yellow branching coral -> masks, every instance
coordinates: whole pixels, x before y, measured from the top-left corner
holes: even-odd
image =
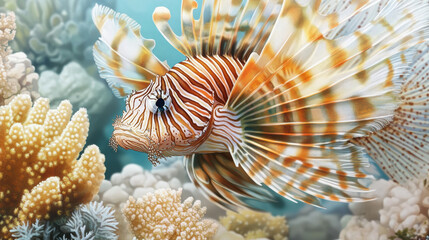
[[[38,99],[32,108],[30,96],[26,95],[18,95],[7,105],[0,107],[0,239],[10,239],[9,230],[18,224],[24,222],[34,223],[36,219],[50,219],[63,214],[68,214],[79,204],[89,202],[97,192],[104,177],[105,168],[104,163],[104,155],[100,153],[97,146],[90,146],[86,148],[80,159],[76,160],[85,143],[89,126],[86,110],[82,109],[73,115],[71,121],[72,107],[68,101],[63,101],[57,109],[49,110],[49,100],[42,98]]]
[[[193,198],[189,197],[182,204],[181,201],[182,188],[177,191],[170,189],[159,189],[153,193],[149,193],[136,200],[132,196],[126,203],[122,211],[128,222],[130,223],[133,234],[139,239],[168,240],[179,240],[194,239],[196,240],[209,239],[213,236],[217,229],[217,225],[214,221],[205,219],[201,220],[206,211],[206,207],[201,207],[201,202],[197,200],[193,205]]]
[[[288,227],[285,216],[274,217],[270,213],[258,212],[246,209],[242,209],[237,213],[230,211],[227,212],[227,216],[220,218],[220,223],[228,230],[233,231],[244,236],[247,239],[265,238],[275,240],[284,240],[288,239]]]

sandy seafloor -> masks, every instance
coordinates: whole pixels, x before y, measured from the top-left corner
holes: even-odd
[[[294,203],[284,200],[282,205],[278,206],[273,206],[267,203],[254,203],[262,209],[268,210],[274,215],[283,215],[287,217],[289,223],[295,219],[299,219],[298,224],[290,225],[289,232],[304,231],[308,233],[306,236],[312,236],[312,239],[335,239],[331,236],[338,236],[339,232],[341,228],[339,219],[344,215],[350,213],[346,204],[331,202],[324,202],[325,209],[319,209],[299,203]],[[169,8],[171,12],[171,16],[170,23],[176,33],[180,33],[180,16],[181,0],[117,0],[116,11],[126,14],[142,25],[141,32],[143,37],[154,39],[156,42],[154,52],[161,61],[167,60],[168,64],[172,66],[179,61],[184,60],[184,56],[172,47],[162,36],[156,28],[152,20],[152,12],[158,6],[165,6]],[[112,174],[116,172],[120,172],[123,166],[130,163],[135,163],[140,165],[147,169],[151,169],[152,167],[145,153],[136,152],[131,150],[125,150],[119,147],[116,153],[109,145],[109,139],[112,133],[113,129],[111,125],[116,115],[121,115],[125,104],[124,100],[115,98],[103,112],[102,117],[97,119],[97,121],[92,121],[90,114],[91,125],[87,145],[92,144],[98,145],[101,151],[106,157],[106,179],[109,179]],[[321,219],[312,219],[307,217],[314,211],[318,211],[324,214],[332,214],[337,221],[329,223]],[[327,233],[325,230],[329,228],[333,232]],[[329,226],[329,224],[334,224],[334,226]]]

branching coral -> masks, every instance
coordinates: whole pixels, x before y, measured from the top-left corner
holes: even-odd
[[[379,180],[370,186],[377,194],[380,204],[370,202],[364,203],[355,203],[351,209],[356,216],[353,216],[345,228],[341,231],[340,238],[344,240],[352,239],[354,240],[367,239],[368,234],[375,236],[379,239],[402,239],[397,236],[410,236],[404,239],[416,239],[419,237],[425,238],[429,229],[429,192],[428,188],[425,184],[426,180],[421,179],[408,182],[403,186],[391,181]]]
[[[275,240],[284,240],[288,239],[288,226],[285,217],[273,217],[270,213],[258,212],[250,210],[243,209],[236,213],[228,211],[226,216],[220,218],[220,223],[228,230],[230,230],[242,235],[247,239],[251,239],[264,238]]]
[[[93,1],[71,0],[66,1],[56,0],[7,0],[2,2],[4,8],[15,11],[17,18],[17,28],[16,39],[11,45],[14,50],[26,52],[38,71],[50,70],[61,71],[62,66],[71,61],[79,61],[83,66],[92,65],[93,67],[92,47],[98,36],[98,33],[91,19],[91,9],[94,3]],[[108,0],[100,0],[103,5],[113,6],[116,1]]]
[[[13,232],[12,236],[18,240],[45,239],[65,239],[80,240],[84,239],[99,240],[106,240],[104,239],[114,240],[118,238],[115,232],[118,224],[114,216],[114,210],[108,207],[104,207],[102,203],[92,202],[86,205],[82,205],[71,214],[71,216],[65,216],[52,221],[42,221],[36,220],[36,222],[32,224],[25,223],[14,228],[10,231]]]
[[[62,100],[66,99],[70,101],[75,108],[84,107],[87,109],[89,115],[98,114],[105,112],[108,105],[112,99],[113,96],[109,88],[100,81],[98,81],[86,73],[85,69],[75,62],[71,62],[64,67],[60,75],[59,75],[52,71],[45,71],[42,73],[38,82],[39,86],[39,92],[41,96],[49,98],[52,106],[57,106]]]
[[[104,162],[104,155],[100,153],[97,146],[90,146],[86,148],[80,159],[76,160],[85,143],[89,126],[86,110],[82,109],[73,115],[71,121],[72,105],[66,101],[62,102],[56,110],[49,110],[49,103],[47,99],[39,98],[31,108],[32,103],[29,95],[17,95],[8,105],[0,107],[0,238],[5,239],[10,238],[10,229],[22,222],[34,223],[38,219],[48,219],[70,213],[79,204],[89,202],[98,191],[104,176],[105,169]]]
[[[14,96],[20,93],[26,93],[31,95],[34,100],[39,97],[37,91],[37,84],[38,74],[33,72],[35,70],[30,61],[24,53],[20,52],[12,54],[8,42],[12,40],[15,36],[15,14],[13,12],[6,14],[0,14],[0,105],[8,104]]]
[[[148,193],[141,198],[136,200],[131,196],[123,209],[123,213],[130,223],[133,234],[139,239],[179,240],[192,239],[209,239],[216,233],[217,225],[213,220],[201,220],[206,211],[205,207],[201,207],[201,202],[197,200],[193,205],[193,198],[189,197],[181,204],[181,198],[182,190],[180,189],[177,191],[170,189],[160,189],[152,193]]]

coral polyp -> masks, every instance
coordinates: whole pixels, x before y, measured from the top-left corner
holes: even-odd
[[[23,222],[33,223],[38,219],[49,220],[59,216],[70,214],[79,204],[89,202],[98,191],[105,174],[104,156],[95,145],[90,146],[85,149],[79,160],[77,158],[85,143],[88,133],[89,123],[85,109],[80,110],[70,119],[72,112],[72,105],[67,101],[63,101],[57,109],[49,110],[49,100],[42,98],[38,99],[33,106],[29,95],[17,95],[10,104],[0,107],[0,239],[10,239],[10,229]]]

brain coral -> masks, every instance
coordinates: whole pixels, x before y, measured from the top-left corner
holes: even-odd
[[[100,153],[97,146],[88,146],[78,161],[76,159],[85,143],[89,126],[86,110],[82,109],[73,115],[71,121],[72,105],[67,101],[63,101],[56,110],[49,110],[49,103],[47,99],[41,98],[31,107],[32,102],[29,95],[18,95],[7,105],[0,107],[0,239],[10,239],[10,229],[22,222],[34,223],[38,219],[50,219],[60,215],[68,214],[79,204],[89,202],[97,192],[104,177],[105,168],[104,163],[104,155]]]
[[[189,197],[181,204],[181,199],[182,189],[177,190],[167,189],[159,189],[152,193],[148,193],[141,198],[135,200],[132,196],[128,201],[122,210],[124,215],[130,223],[133,234],[139,239],[166,240],[180,240],[193,239],[197,240],[210,239],[215,233],[217,229],[217,225],[214,221],[205,219],[201,220],[206,211],[205,207],[201,207],[201,202],[197,200],[193,205],[193,198]]]
[[[95,1],[75,0],[4,0],[0,2],[0,7],[15,12],[17,19],[17,26],[16,39],[11,45],[15,51],[23,51],[28,55],[39,73],[45,70],[50,70],[61,71],[62,66],[73,60],[79,62],[84,66],[89,65],[93,66],[92,47],[98,36],[98,33],[91,19],[91,9]],[[111,0],[98,0],[97,2],[111,7],[115,5],[115,1]]]

